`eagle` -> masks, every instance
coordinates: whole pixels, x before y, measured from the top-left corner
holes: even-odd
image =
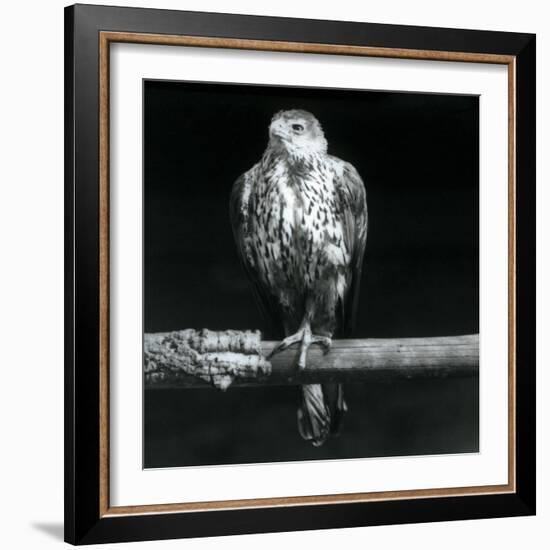
[[[260,160],[234,182],[230,198],[230,219],[239,257],[250,280],[256,300],[263,313],[280,331],[284,338],[275,346],[272,355],[295,344],[299,346],[297,369],[306,369],[308,348],[313,344],[321,345],[326,354],[330,349],[333,336],[349,335],[355,320],[367,233],[367,211],[365,185],[353,165],[327,153],[328,144],[320,123],[314,115],[300,108],[277,112],[270,122],[268,145]],[[321,446],[330,435],[338,433],[342,417],[347,408],[341,384],[309,384],[301,386],[301,401],[297,413],[299,434],[315,446]]]

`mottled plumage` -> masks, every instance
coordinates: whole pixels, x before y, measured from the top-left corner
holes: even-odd
[[[321,344],[328,352],[332,336],[349,332],[354,321],[367,231],[367,214],[364,184],[353,165],[327,154],[327,143],[320,124],[312,114],[301,110],[278,112],[273,118],[269,130],[269,144],[260,161],[238,179],[233,186],[230,209],[234,235],[240,257],[252,283],[257,300],[264,314],[279,326],[286,336],[274,352],[296,343],[300,344],[299,368],[305,368],[308,347],[313,343]],[[316,445],[322,444],[331,432],[337,431],[341,415],[346,408],[341,385],[311,385],[302,386],[302,405],[298,412],[298,423],[301,435]]]

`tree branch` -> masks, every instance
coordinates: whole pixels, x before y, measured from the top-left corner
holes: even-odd
[[[277,343],[261,340],[260,331],[198,331],[190,329],[166,333],[144,334],[144,375],[146,389],[163,388],[204,387],[209,384],[223,390],[233,384],[244,386],[300,384],[319,382],[351,382],[411,378],[477,376],[479,361],[479,335],[418,338],[360,339],[334,340],[331,350],[326,354],[316,345],[309,348],[306,369],[300,371],[297,367],[298,350],[294,347],[277,354],[268,361],[267,357]]]

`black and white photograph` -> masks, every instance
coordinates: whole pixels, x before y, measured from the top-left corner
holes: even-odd
[[[375,2],[319,2],[231,0],[103,0],[99,3],[30,0],[2,4],[1,173],[2,450],[0,463],[2,500],[0,547],[9,550],[54,550],[69,546],[156,550],[547,550],[550,537],[550,374],[550,215],[550,107],[550,20],[546,3],[534,0],[495,3],[463,0],[456,7],[434,0]]]
[[[469,95],[236,84],[145,79],[143,85],[143,301],[144,353],[143,468],[154,468],[473,453],[479,452],[479,96]]]

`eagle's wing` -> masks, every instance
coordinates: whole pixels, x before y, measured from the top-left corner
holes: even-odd
[[[230,220],[239,258],[252,286],[255,299],[265,320],[271,327],[280,332],[283,327],[276,324],[281,322],[279,309],[275,298],[269,293],[267,288],[263,285],[258,262],[261,261],[254,252],[250,242],[253,238],[251,224],[253,189],[254,183],[259,174],[259,165],[257,164],[238,178],[233,185],[230,198]]]
[[[351,255],[351,268],[342,306],[342,327],[345,334],[349,333],[353,330],[358,302],[362,268],[367,235],[368,216],[367,211],[365,186],[359,174],[352,164],[331,156],[335,175],[335,184],[339,201],[338,207],[343,214],[344,236],[345,244]]]

